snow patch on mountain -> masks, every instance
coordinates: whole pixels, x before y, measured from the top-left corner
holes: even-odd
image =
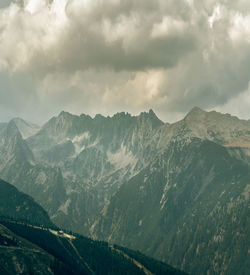
[[[73,157],[75,157],[79,155],[86,147],[85,145],[81,146],[77,145],[79,144],[74,144],[75,149],[75,153]]]
[[[83,134],[75,136],[72,140],[72,143],[78,143],[82,142],[82,141],[90,138],[90,133],[88,132],[84,132]]]
[[[46,177],[45,171],[44,173],[43,171],[39,173],[36,179],[35,184],[43,185],[46,181],[47,179],[47,175]]]
[[[68,209],[70,205],[71,201],[71,199],[67,199],[65,203],[60,206],[58,210],[63,212],[64,214],[68,215]]]
[[[107,154],[108,159],[111,164],[114,165],[116,170],[121,170],[119,169],[126,168],[129,164],[131,168],[134,168],[137,162],[137,158],[132,154],[132,152],[127,150],[126,146],[125,146],[122,144],[119,150],[114,153],[108,151]]]
[[[160,202],[161,208],[160,206],[161,211],[164,207],[167,201],[167,195],[169,188],[170,190],[170,186],[169,182],[167,182],[164,188],[162,196]]]
[[[72,140],[71,141],[73,144],[75,148],[75,152],[74,157],[75,157],[81,153],[86,147],[86,144],[85,146],[84,141],[86,141],[90,139],[90,134],[89,132],[85,132],[80,135],[75,136],[73,139],[69,139],[68,137],[68,140]]]

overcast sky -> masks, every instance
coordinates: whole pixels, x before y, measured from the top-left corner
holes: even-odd
[[[126,111],[135,114],[152,108],[162,120],[171,122],[180,119],[195,105],[207,110],[213,109],[233,114],[246,119],[250,119],[250,5],[248,0],[123,0],[0,0],[0,121],[6,121],[13,117],[19,116],[31,121],[41,123],[63,110],[77,114],[84,113],[92,115],[99,113],[106,115],[121,111]]]

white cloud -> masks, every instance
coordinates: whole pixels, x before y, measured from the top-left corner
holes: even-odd
[[[23,8],[17,4],[13,4],[7,9],[0,11],[0,38],[2,43],[0,45],[0,64],[5,67],[8,65],[10,71],[22,71],[28,68],[32,67],[32,60],[37,56],[41,56],[45,57],[47,52],[49,53],[58,42],[62,33],[65,29],[66,21],[64,15],[58,12],[58,9],[53,9],[57,2],[50,8],[45,4],[45,1],[40,1],[30,0]]]
[[[153,38],[162,37],[169,35],[174,34],[177,32],[184,32],[188,26],[187,25],[186,23],[180,20],[167,16],[165,16],[160,23],[155,23],[153,26],[152,32],[151,35]]]
[[[235,43],[239,42],[240,43],[245,42],[250,43],[250,13],[245,16],[238,12],[234,14],[231,19],[231,27],[229,30],[230,37]]]
[[[221,9],[220,5],[216,5],[218,6],[215,6],[213,13],[208,19],[208,21],[211,29],[212,27],[213,29],[213,25],[214,23],[222,18]]]
[[[27,0],[29,1],[25,1],[25,4],[24,9],[32,14],[33,14],[40,11],[42,9],[46,8],[48,4],[49,3],[45,0]]]

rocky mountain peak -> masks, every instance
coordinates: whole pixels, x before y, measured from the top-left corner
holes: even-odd
[[[157,117],[155,113],[151,108],[149,111],[150,112],[148,112],[150,117]]]
[[[149,111],[150,112],[141,112],[138,117],[138,120],[147,124],[149,125],[147,126],[152,126],[152,128],[157,128],[162,125],[164,124],[157,116],[151,108]]]
[[[14,120],[12,120],[1,130],[0,135],[0,144],[3,147],[0,146],[0,154],[2,158],[9,159],[13,158],[22,160],[24,163],[24,160],[33,163],[34,159],[33,154],[29,147],[28,147],[19,130]]]
[[[198,107],[194,106],[196,107],[193,107],[187,115],[186,115],[184,119],[189,120],[196,119],[200,119],[204,117],[207,113],[207,112]]]
[[[65,136],[65,135],[73,126],[75,121],[80,119],[79,118],[78,116],[77,116],[64,111],[63,111],[56,117],[54,117],[49,120],[42,128],[38,133],[39,136],[42,133],[47,133],[52,137],[59,135],[60,136]]]
[[[63,110],[63,111],[60,112],[58,116],[59,117],[63,117],[72,116],[72,114],[68,112]]]
[[[96,114],[94,118],[96,120],[101,120],[106,118],[104,116],[100,114]]]
[[[56,121],[59,122],[61,122],[66,123],[73,120],[74,118],[78,118],[78,116],[77,116],[65,111],[63,111],[56,117]]]
[[[112,118],[119,118],[117,119],[122,118],[127,118],[125,117],[130,118],[131,116],[129,113],[125,112],[119,112],[115,114],[114,114]]]

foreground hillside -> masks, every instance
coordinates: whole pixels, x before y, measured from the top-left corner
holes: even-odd
[[[48,215],[44,209],[33,200],[33,198],[21,192],[16,188],[12,185],[0,179],[0,216],[10,217],[14,219],[31,223],[35,225],[41,225],[49,227],[55,227],[50,220]]]
[[[132,274],[136,275],[145,274],[162,274],[177,275],[186,274],[165,264],[147,257],[137,252],[133,252],[104,242],[99,242],[77,235],[67,234],[65,233],[61,234],[57,231],[49,229],[0,218],[0,270],[1,274],[78,274],[97,274],[101,275],[110,274]]]
[[[0,274],[101,274],[185,274],[163,263],[157,261],[135,252],[128,253],[125,249],[111,245],[107,243],[94,241],[85,237],[60,230],[52,223],[44,209],[40,206],[29,196],[20,192],[13,186],[1,180],[0,181]]]

